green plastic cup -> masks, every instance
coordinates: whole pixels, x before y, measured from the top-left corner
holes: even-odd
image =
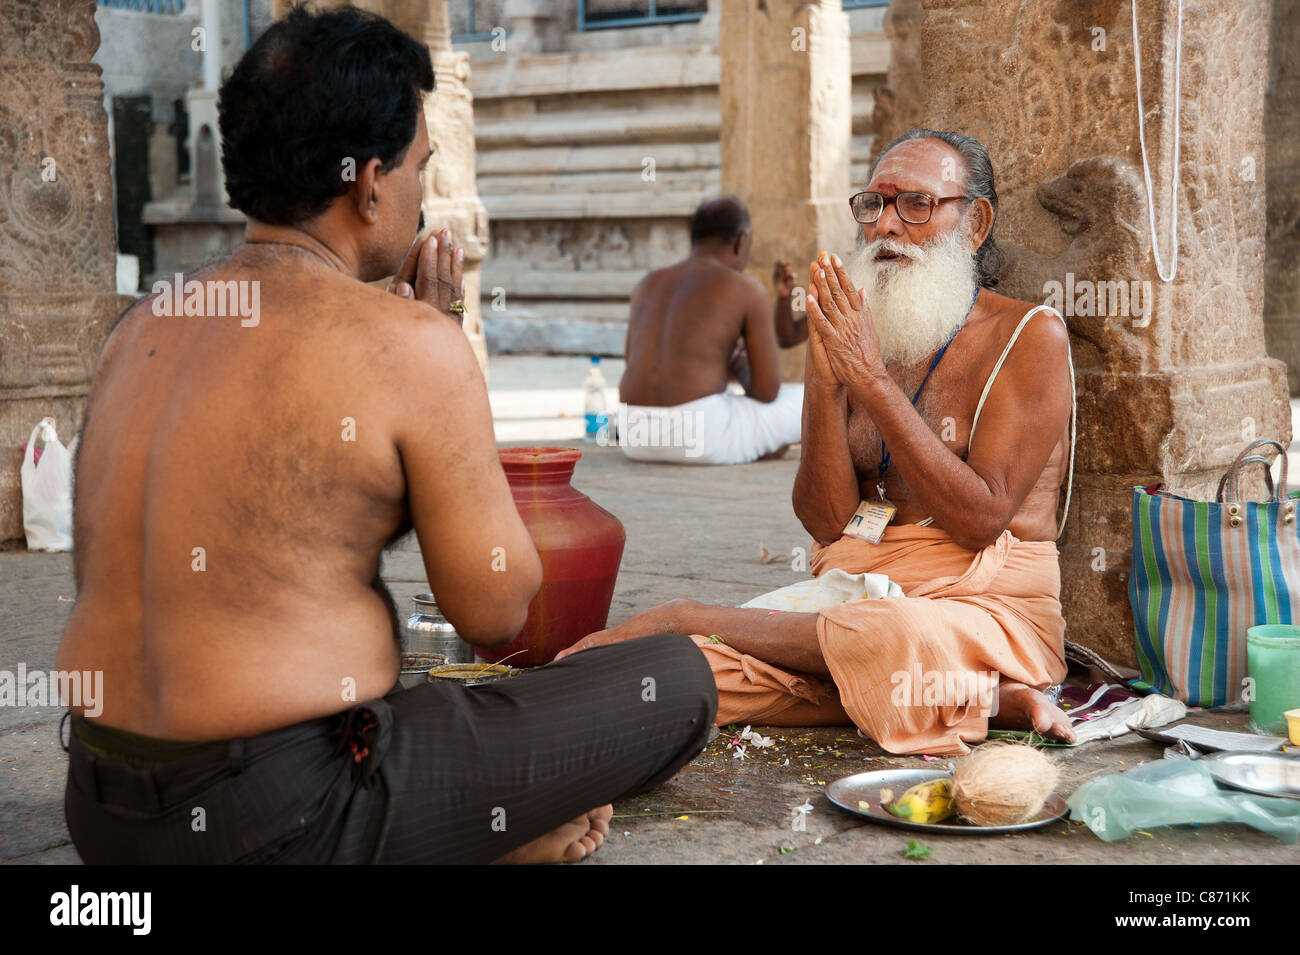
[[[1300,626],[1274,624],[1250,627],[1247,632],[1247,673],[1254,681],[1254,697],[1250,703],[1250,713],[1253,722],[1263,731],[1283,735],[1287,733],[1287,721],[1283,714],[1288,710],[1300,707]]]

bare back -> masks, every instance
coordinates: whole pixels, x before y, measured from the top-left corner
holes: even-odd
[[[620,399],[627,404],[667,408],[726,390],[729,358],[739,338],[744,337],[751,370],[751,396],[770,402],[779,386],[778,348],[769,304],[761,285],[750,277],[704,257],[691,257],[681,263],[649,273],[637,286],[631,297],[625,368],[620,385]]]
[[[146,299],[132,308],[113,331],[97,369],[79,454],[75,506],[76,571],[79,596],[59,651],[60,668],[104,670],[104,724],[169,739],[209,739],[251,734],[334,712],[388,692],[397,679],[396,618],[378,573],[382,547],[412,526],[410,488],[426,458],[415,439],[442,446],[447,471],[491,489],[493,505],[507,491],[496,464],[481,374],[468,411],[440,423],[438,392],[446,381],[471,376],[460,330],[429,307],[397,299],[295,253],[239,254],[192,279],[260,281],[260,319],[248,328],[237,317],[158,317]],[[468,452],[452,427],[487,428]],[[432,368],[426,380],[411,381],[412,360]],[[447,589],[436,565],[429,573],[436,592]],[[464,529],[447,527],[445,537],[455,543]],[[436,452],[428,454],[428,472],[436,472]]]

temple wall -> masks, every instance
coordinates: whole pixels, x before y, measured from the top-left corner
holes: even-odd
[[[1293,0],[1273,0],[1269,47],[1270,58],[1268,88],[1265,111],[1265,166],[1267,201],[1267,234],[1265,258],[1264,331],[1269,354],[1287,364],[1290,395],[1300,395],[1300,4]]]

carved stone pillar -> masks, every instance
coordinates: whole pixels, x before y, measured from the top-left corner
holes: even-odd
[[[873,123],[875,135],[871,151],[871,162],[877,161],[884,147],[912,127],[924,125],[919,114],[921,106],[919,91],[923,88],[921,29],[924,19],[924,0],[892,0],[884,16],[883,28],[890,45],[890,58],[888,72],[888,85],[876,90],[873,107]],[[854,183],[855,191],[866,183]]]
[[[1268,238],[1266,247],[1264,317],[1269,354],[1283,361],[1288,367],[1291,395],[1300,395],[1300,14],[1293,0],[1274,0],[1271,27],[1269,93],[1265,111]]]
[[[851,126],[851,84],[848,21],[839,0],[722,0],[720,29],[722,140],[722,187],[749,205],[755,237],[747,271],[770,289],[772,264],[779,258],[792,259],[801,288],[807,285],[807,267],[820,248],[844,251],[852,246],[855,224],[848,209]],[[782,354],[782,378],[788,381],[803,381],[803,346]]]
[[[100,40],[94,20],[95,0],[53,0],[43,3],[0,0],[0,542],[23,537],[20,480],[21,448],[33,426],[45,416],[55,416],[61,440],[67,445],[80,427],[94,364],[117,314],[115,244],[107,130],[100,67],[90,62]]]
[[[992,154],[1001,206],[994,234],[1008,246],[1012,261],[999,290],[1022,299],[1059,305],[1070,327],[1080,394],[1074,500],[1062,548],[1063,597],[1069,637],[1119,662],[1134,663],[1133,628],[1127,595],[1131,542],[1131,486],[1159,481],[1181,493],[1207,498],[1232,458],[1255,436],[1290,441],[1284,365],[1265,356],[1262,316],[1265,213],[1263,116],[1269,29],[1268,0],[1184,0],[1180,104],[1174,90],[1178,42],[1178,0],[1138,0],[1142,101],[1137,98],[1131,3],[1121,0],[1084,4],[1047,0],[924,0],[919,86],[898,90],[900,112],[933,126],[979,137]],[[1154,261],[1139,135],[1139,116],[1144,118],[1159,249],[1167,276],[1172,266],[1172,210],[1177,203],[1178,273],[1163,282]],[[1174,192],[1175,120],[1181,133],[1177,163],[1182,185]]]
[[[434,151],[425,180],[424,208],[426,219],[432,226],[450,228],[455,242],[465,250],[464,273],[465,308],[463,326],[485,375],[487,371],[487,353],[481,314],[481,267],[488,250],[488,215],[477,193],[473,99],[469,89],[469,55],[451,49],[448,1],[390,0],[390,6],[421,8],[428,12],[424,33],[411,32],[428,43],[436,71],[436,89],[425,101],[425,116]]]

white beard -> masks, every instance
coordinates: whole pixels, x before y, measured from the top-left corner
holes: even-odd
[[[975,253],[968,247],[969,237],[960,226],[922,246],[899,242],[893,238],[882,238],[867,244],[859,231],[857,246],[846,262],[846,270],[855,287],[861,290],[880,344],[882,360],[911,367],[932,356],[962,324],[969,311],[976,285]],[[903,263],[875,260],[881,250],[905,256],[911,261]]]

